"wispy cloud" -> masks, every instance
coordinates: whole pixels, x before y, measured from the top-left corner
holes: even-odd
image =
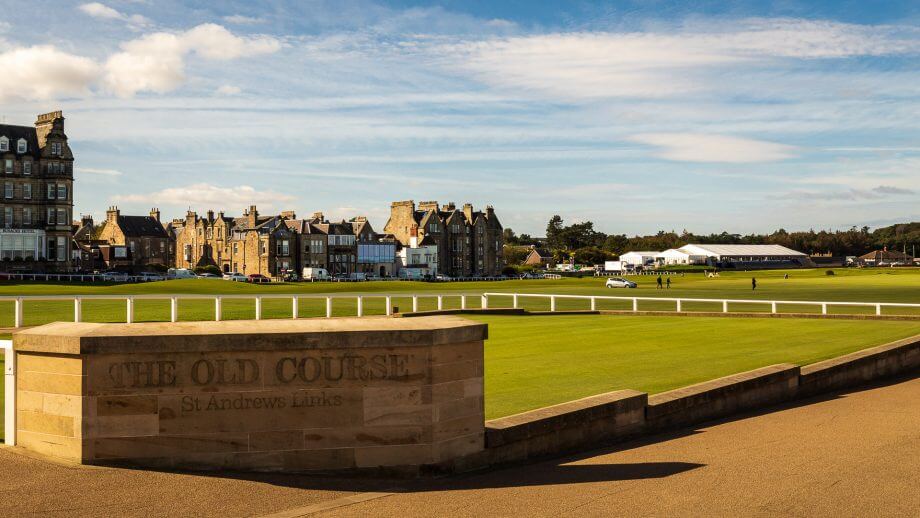
[[[86,174],[103,176],[114,177],[122,176],[123,174],[121,171],[113,169],[98,168],[82,167],[76,167],[76,175]]]
[[[660,149],[654,155],[667,160],[693,162],[753,163],[758,162],[769,162],[793,158],[796,151],[796,147],[766,141],[722,135],[683,133],[656,133],[652,134],[642,134],[629,137],[630,141],[650,145]]]
[[[124,14],[117,10],[104,4],[96,2],[82,4],[77,8],[82,12],[94,18],[109,20],[117,20],[125,22],[132,28],[141,28],[150,25],[150,20],[140,14],[128,15]]]
[[[252,204],[257,204],[267,209],[281,209],[283,204],[295,200],[293,196],[270,190],[259,190],[247,185],[228,187],[219,186],[207,183],[198,183],[180,187],[172,187],[149,193],[141,194],[115,195],[110,199],[115,202],[142,203],[153,203],[161,206],[172,207],[183,207],[188,206],[204,210],[215,208],[224,209],[228,211],[240,211]]]
[[[261,24],[266,22],[265,18],[252,17],[241,15],[232,15],[230,16],[224,16],[223,20],[228,23],[238,25],[244,25]]]

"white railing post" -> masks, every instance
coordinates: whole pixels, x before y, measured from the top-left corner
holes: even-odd
[[[556,310],[556,297],[554,296],[550,296],[550,312],[555,312]]]
[[[481,297],[481,309],[488,309],[488,296],[484,294]]]
[[[356,297],[357,301],[357,316],[362,318],[363,314],[363,298],[362,296],[358,296]]]
[[[826,315],[827,313],[827,306],[826,302],[821,304],[822,314]]]
[[[777,304],[774,300],[774,302],[771,302],[771,313],[776,314],[777,312]]]
[[[465,310],[467,307],[466,295],[461,295],[460,302],[461,310]]]
[[[170,321],[174,323],[178,321],[178,297],[170,297]]]
[[[78,323],[82,321],[82,300],[76,296],[74,299],[74,322]]]
[[[15,356],[11,341],[6,341],[3,348],[5,371],[4,382],[6,398],[5,399],[5,408],[4,431],[5,429],[4,443],[8,446],[15,446],[16,442],[16,390],[15,375],[16,371]]]
[[[632,302],[633,308],[633,312],[638,312],[638,298],[633,298]]]
[[[438,311],[444,310],[443,309],[443,297],[442,295],[438,295],[437,298],[437,307]]]
[[[513,294],[512,296],[513,308],[516,309],[518,308],[518,296],[517,294]]]
[[[390,296],[386,296],[385,299],[385,303],[386,307],[385,310],[385,314],[388,316],[392,315],[392,311],[391,298]]]
[[[219,297],[215,297],[215,321],[222,321],[222,298],[218,296]]]
[[[262,298],[257,296],[256,298],[255,296],[255,320],[261,320],[262,316]]]
[[[418,297],[417,295],[413,295],[412,300],[412,312],[418,312]]]
[[[326,316],[327,318],[331,318],[333,313],[332,309],[332,297],[326,297]]]
[[[728,311],[728,302],[727,300],[723,300],[722,303],[722,309],[723,313],[727,313]]]
[[[876,304],[876,315],[882,315],[882,305],[880,304]]]
[[[677,312],[681,312],[682,307],[682,303],[681,299],[677,299],[676,302],[676,310]]]
[[[14,327],[19,328],[23,327],[23,302],[22,298],[17,298],[14,302]]]
[[[592,311],[596,311],[596,297],[593,297],[593,295],[590,299],[590,310]]]
[[[134,299],[129,296],[126,300],[126,323],[130,324],[134,322]]]
[[[292,297],[292,317],[293,319],[297,319],[299,315],[299,305],[298,298],[299,297],[296,296]]]

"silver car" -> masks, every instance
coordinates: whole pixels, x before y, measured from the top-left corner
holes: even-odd
[[[613,277],[607,279],[605,286],[608,288],[637,288],[637,284],[635,282],[625,279],[617,277]]]

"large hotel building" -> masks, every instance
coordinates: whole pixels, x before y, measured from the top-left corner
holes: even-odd
[[[0,124],[0,171],[2,187],[0,206],[0,271],[63,272],[71,270],[71,248],[73,193],[73,158],[64,129],[64,118],[61,111],[39,115],[34,126],[23,126]]]

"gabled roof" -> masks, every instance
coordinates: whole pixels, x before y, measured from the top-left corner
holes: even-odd
[[[148,216],[135,216],[125,215],[118,217],[118,224],[123,234],[127,237],[145,237],[168,238],[168,234],[160,222],[155,218]]]
[[[894,250],[877,250],[860,256],[859,259],[879,262],[888,261],[908,261],[913,259],[909,254]]]
[[[27,152],[24,154],[35,157],[40,157],[40,150],[38,145],[37,134],[35,128],[30,126],[21,126],[0,124],[0,136],[6,136],[10,142],[9,152],[17,155],[17,143],[22,137],[26,140],[28,147]]]

